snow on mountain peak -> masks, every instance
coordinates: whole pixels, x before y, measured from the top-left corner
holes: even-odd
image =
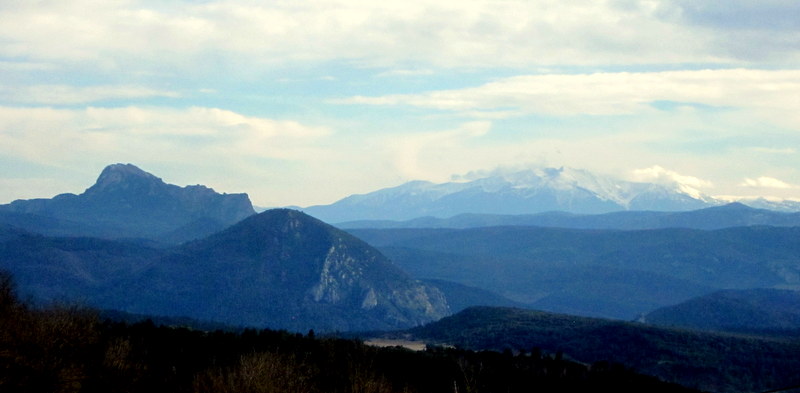
[[[719,202],[700,193],[691,182],[676,182],[660,167],[650,171],[660,176],[659,182],[635,182],[604,175],[598,175],[586,170],[563,167],[534,167],[530,168],[501,168],[490,171],[478,171],[452,177],[450,182],[436,183],[415,181],[365,194],[351,196],[331,205],[311,207],[306,210],[334,222],[339,222],[363,219],[408,219],[425,216],[448,217],[464,213],[493,214],[528,214],[549,211],[561,211],[589,214],[628,210],[683,211],[715,205]]]

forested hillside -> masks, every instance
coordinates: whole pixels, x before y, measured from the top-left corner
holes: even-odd
[[[605,361],[623,364],[639,372],[702,390],[716,392],[758,392],[800,384],[800,342],[796,339],[737,335],[662,328],[637,323],[580,317],[509,308],[473,307],[434,323],[410,330],[408,334],[417,339],[445,343],[472,350],[523,350],[559,354],[565,358],[586,363]]]

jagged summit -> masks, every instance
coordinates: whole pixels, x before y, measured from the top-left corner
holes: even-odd
[[[160,184],[165,184],[162,179],[155,176],[145,171],[130,163],[126,164],[119,163],[110,165],[104,168],[94,185],[87,190],[100,191],[116,185],[134,182],[150,182]]]
[[[49,217],[67,221],[83,226],[73,234],[116,238],[127,237],[141,237],[179,242],[214,232],[255,213],[247,194],[219,194],[210,188],[199,185],[182,187],[165,183],[162,179],[131,164],[114,164],[105,167],[93,185],[80,195],[62,194],[51,199],[19,200],[7,205],[0,205],[0,210]]]
[[[163,180],[143,170],[132,164],[114,164],[105,167],[99,176],[95,184],[86,190],[83,195],[94,198],[113,195],[113,198],[128,200],[125,204],[136,203],[135,200],[172,192],[179,187],[178,186],[166,184]]]
[[[123,177],[135,177],[155,179],[160,181],[161,179],[147,172],[130,163],[126,164],[118,163],[106,166],[98,178],[98,183],[102,183],[112,181],[114,181]]]

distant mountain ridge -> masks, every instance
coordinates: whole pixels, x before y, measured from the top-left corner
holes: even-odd
[[[551,212],[523,215],[462,214],[448,218],[423,217],[405,221],[369,220],[345,222],[336,225],[345,229],[367,228],[385,229],[396,228],[474,228],[496,226],[532,226],[586,229],[613,229],[628,230],[669,228],[718,229],[741,226],[765,225],[772,226],[800,226],[800,212],[785,212],[754,208],[738,202],[689,211],[670,212],[658,211],[626,211],[597,214],[575,214],[563,212]]]
[[[722,289],[775,288],[800,288],[800,227],[749,226],[710,230],[678,228],[638,230],[608,230],[506,226],[463,229],[400,228],[396,229],[352,229],[347,231],[376,247],[415,278],[446,280],[484,289],[534,308],[570,314],[631,320],[644,313]]]
[[[181,187],[165,183],[159,178],[131,164],[112,164],[103,170],[95,183],[81,194],[60,194],[51,199],[18,200],[6,205],[0,205],[0,221],[36,232],[53,235],[75,235],[111,238],[139,237],[177,242],[188,240],[217,231],[255,213],[247,194],[219,194],[212,189],[201,185]]]
[[[680,185],[668,186],[652,183],[639,183],[619,180],[593,174],[588,171],[562,167],[558,168],[543,168],[515,172],[497,171],[484,176],[439,184],[423,181],[415,181],[361,195],[352,195],[332,204],[307,207],[304,211],[325,221],[335,223],[358,220],[407,220],[425,216],[444,218],[466,213],[481,214],[529,214],[553,211],[561,211],[583,214],[595,214],[630,210],[683,211],[713,206],[723,203]]]
[[[211,236],[170,248],[154,248],[126,242],[79,237],[73,238],[56,238],[27,233],[15,228],[0,228],[0,268],[12,272],[22,292],[41,301],[79,301],[98,308],[119,310],[131,313],[183,317],[231,325],[288,329],[303,332],[313,329],[318,331],[391,329],[413,326],[438,319],[450,313],[444,295],[436,288],[414,280],[390,262],[382,254],[359,239],[300,212],[278,208],[255,215]]]

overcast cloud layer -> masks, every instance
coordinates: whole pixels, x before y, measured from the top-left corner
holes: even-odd
[[[468,172],[529,165],[570,166],[633,180],[675,182],[710,195],[763,196],[800,199],[800,3],[793,1],[628,0],[586,1],[416,1],[390,2],[334,1],[10,1],[0,2],[0,202],[85,190],[107,163],[131,162],[177,185],[203,183],[223,192],[247,192],[258,206],[319,204],[415,179],[443,181]]]

